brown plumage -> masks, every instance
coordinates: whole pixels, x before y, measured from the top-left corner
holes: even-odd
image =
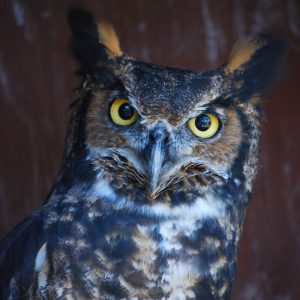
[[[89,13],[76,9],[70,11],[69,20],[73,36],[74,53],[80,62],[83,79],[74,104],[64,159],[59,175],[45,205],[18,225],[0,246],[0,299],[229,299],[236,267],[237,248],[246,209],[257,170],[261,115],[260,103],[264,92],[278,72],[284,47],[278,39],[269,35],[262,35],[249,40],[234,49],[227,64],[215,70],[200,72],[164,67],[137,61],[122,52],[115,32],[110,25],[97,25]]]

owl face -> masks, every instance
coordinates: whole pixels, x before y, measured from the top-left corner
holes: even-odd
[[[215,184],[226,181],[242,139],[242,126],[235,108],[227,108],[221,103],[216,103],[222,96],[222,78],[213,72],[209,73],[199,73],[159,67],[149,64],[141,63],[130,60],[123,60],[119,67],[121,73],[114,76],[114,88],[104,89],[95,92],[87,111],[86,134],[86,145],[100,170],[108,168],[111,173],[116,177],[123,173],[138,181],[131,183],[136,185],[140,181],[143,188],[151,199],[163,199],[163,194],[178,189],[181,184],[188,184],[187,179],[191,179],[192,185],[198,184],[201,188],[206,189]]]
[[[80,152],[94,172],[94,176],[105,180],[120,194],[138,203],[164,202],[171,206],[193,201],[197,196],[217,190],[233,182],[244,190],[250,191],[257,167],[257,146],[259,138],[260,116],[259,102],[262,93],[278,72],[278,64],[283,48],[275,38],[264,36],[255,38],[235,47],[227,64],[215,70],[204,72],[196,72],[159,66],[135,60],[122,52],[115,31],[108,25],[102,24],[97,27],[95,23],[83,25],[87,21],[76,18],[76,23],[70,23],[73,32],[75,53],[81,64],[83,80],[75,110],[73,125],[75,132],[68,148],[75,158]]]

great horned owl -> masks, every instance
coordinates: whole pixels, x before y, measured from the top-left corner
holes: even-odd
[[[227,64],[213,71],[197,72],[160,66],[135,60],[121,51],[117,36],[110,25],[104,24],[97,26],[89,12],[73,9],[68,16],[73,36],[73,48],[81,66],[82,83],[73,106],[73,115],[70,123],[64,159],[61,170],[46,204],[28,217],[9,234],[0,246],[1,280],[0,299],[215,299],[229,299],[236,267],[237,248],[245,212],[258,166],[257,152],[260,134],[261,111],[259,107],[262,94],[278,73],[284,46],[277,38],[269,35],[261,35],[236,46],[233,50]]]

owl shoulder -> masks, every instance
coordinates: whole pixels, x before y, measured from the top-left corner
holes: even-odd
[[[45,241],[44,242],[45,236],[43,230],[43,218],[39,210],[24,219],[21,223],[16,226],[0,244],[0,299],[7,299],[11,295],[13,299],[17,298],[27,290],[33,280],[34,272],[34,265],[37,253]]]

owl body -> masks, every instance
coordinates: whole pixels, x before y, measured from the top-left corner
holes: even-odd
[[[32,277],[32,282],[26,292],[28,299],[63,299],[67,296],[71,299],[222,299],[228,298],[235,269],[235,255],[238,232],[232,227],[232,219],[226,213],[222,200],[211,195],[209,199],[198,197],[190,207],[180,208],[177,214],[164,212],[160,214],[142,213],[120,209],[115,211],[103,204],[103,199],[114,194],[107,186],[108,195],[103,193],[103,187],[106,183],[101,183],[100,191],[91,191],[84,195],[84,200],[80,200],[79,196],[75,206],[76,191],[66,198],[66,202],[72,200],[72,205],[64,202],[59,194],[52,199],[58,204],[44,209],[37,214],[42,220],[42,235],[39,249],[29,249],[36,252],[32,267],[27,275]],[[19,284],[22,279],[15,275],[15,280],[8,285],[18,299],[23,297]],[[220,207],[212,209],[206,206],[210,201],[219,202]],[[216,218],[223,218],[225,224],[220,224]]]
[[[62,168],[46,204],[27,218],[10,233],[0,246],[1,299],[108,299],[229,299],[236,267],[237,248],[245,212],[258,166],[257,152],[260,133],[261,110],[258,105],[262,94],[277,73],[284,46],[275,38],[270,36],[257,37],[235,48],[227,64],[213,71],[197,72],[164,67],[137,61],[121,52],[116,35],[112,28],[104,24],[98,28],[90,14],[74,9],[70,14],[70,23],[74,38],[73,45],[81,66],[83,80],[74,105]]]

